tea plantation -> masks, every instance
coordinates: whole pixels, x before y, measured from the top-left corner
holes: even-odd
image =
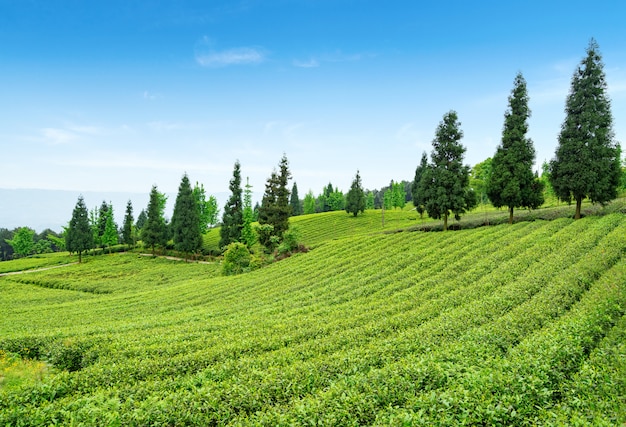
[[[186,263],[126,253],[89,257],[86,262],[48,270],[0,277],[0,426],[41,425],[256,425],[351,426],[374,425],[620,425],[626,422],[626,219],[620,212],[574,220],[561,218],[446,232],[382,233],[378,220],[356,222],[346,214],[299,218],[303,238],[313,249],[244,275],[221,277],[219,264]],[[398,227],[408,227],[398,212]]]

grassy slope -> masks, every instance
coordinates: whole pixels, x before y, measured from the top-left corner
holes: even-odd
[[[73,372],[51,368],[47,376],[0,389],[0,424],[47,424],[54,422],[99,425],[197,424],[404,425],[587,423],[613,425],[626,422],[624,336],[626,301],[626,220],[621,213],[583,219],[525,222],[444,233],[381,233],[380,216],[370,212],[356,219],[335,213],[296,218],[305,242],[316,249],[239,277],[217,277],[218,265],[191,264],[119,254],[88,259],[88,264],[0,279],[0,349],[60,363],[74,355],[80,356]],[[386,212],[389,230],[415,225],[415,212]]]

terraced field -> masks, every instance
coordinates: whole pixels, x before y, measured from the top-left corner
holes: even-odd
[[[626,222],[622,213],[574,220],[567,219],[527,222],[443,233],[377,233],[377,220],[363,227],[346,215],[332,227],[301,224],[305,241],[315,249],[242,276],[218,277],[219,265],[192,264],[120,254],[89,258],[87,263],[48,271],[0,277],[0,351],[49,363],[47,371],[13,385],[0,385],[0,425],[477,425],[619,425],[626,422]]]

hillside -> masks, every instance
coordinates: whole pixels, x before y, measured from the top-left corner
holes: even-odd
[[[626,422],[626,284],[626,219],[622,213],[582,218],[524,222],[443,233],[381,233],[374,215],[357,220],[330,214],[298,218],[305,241],[315,249],[242,276],[220,277],[218,264],[193,264],[121,254],[89,258],[88,263],[0,278],[0,347],[6,358],[23,357],[50,362],[48,366],[16,361],[35,373],[9,383],[11,370],[6,368],[0,387],[0,425],[86,424],[91,425],[438,425],[620,424]]]

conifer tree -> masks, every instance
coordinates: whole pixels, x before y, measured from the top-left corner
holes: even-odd
[[[146,209],[142,209],[137,218],[135,226],[139,232],[143,227],[147,219]]]
[[[155,246],[164,246],[167,244],[167,233],[165,220],[163,216],[163,195],[159,193],[156,185],[153,185],[150,196],[147,212],[147,218],[141,233],[143,244],[151,247],[153,256],[155,253]]]
[[[106,201],[103,201],[99,209],[98,214],[98,219],[96,240],[97,244],[103,249],[104,249],[106,245],[103,240],[103,237],[106,229],[107,215],[107,211],[109,210],[109,206]]]
[[[431,154],[431,163],[423,173],[422,180],[424,195],[425,208],[431,218],[438,219],[443,218],[444,224],[444,231],[448,229],[448,218],[450,214],[454,214],[456,219],[460,221],[460,215],[476,205],[475,193],[469,188],[469,166],[463,164],[463,157],[466,149],[460,142],[463,135],[455,110],[446,113],[437,128],[435,137],[433,141],[433,150]]]
[[[289,198],[290,192],[288,188],[288,182],[291,177],[287,158],[284,154],[279,165],[279,172],[273,171],[267,181],[265,191],[259,211],[259,216],[258,221],[261,226],[268,225],[272,227],[272,235],[266,235],[269,233],[260,233],[259,237],[261,244],[267,247],[271,246],[270,241],[271,236],[275,236],[281,242],[284,233],[289,227],[289,217],[291,213],[291,207],[289,204]]]
[[[114,221],[113,207],[111,203],[109,203],[108,208],[105,212],[105,230],[101,238],[103,249],[109,247],[109,252],[111,251],[110,247],[117,244],[119,238],[116,224]]]
[[[290,200],[291,212],[293,216],[303,215],[302,214],[302,205],[301,205],[298,193],[297,183],[294,182],[291,192]]]
[[[199,207],[190,184],[187,174],[185,173],[181,181],[175,203],[171,224],[173,240],[176,250],[185,253],[185,259],[187,259],[189,253],[193,253],[199,251],[202,246],[202,235],[200,229],[200,222]]]
[[[93,234],[89,219],[89,214],[83,199],[82,194],[78,199],[77,203],[73,211],[72,217],[69,223],[66,234],[66,247],[68,251],[78,253],[80,264],[82,261],[82,253],[92,248],[93,246]]]
[[[348,214],[352,213],[355,218],[359,212],[364,213],[366,206],[366,200],[364,192],[362,185],[361,179],[358,169],[356,175],[351,185],[351,187],[347,194],[346,199],[346,205],[345,209]]]
[[[424,202],[424,192],[421,186],[421,182],[422,176],[424,172],[428,166],[428,160],[426,152],[423,152],[420,163],[416,169],[414,180],[411,187],[412,196],[413,204],[416,210],[420,214],[420,218],[423,218],[423,212],[425,211]]]
[[[133,225],[134,221],[133,214],[133,209],[131,200],[128,200],[126,209],[124,219],[122,234],[123,242],[130,247],[134,246],[134,234]]]
[[[247,247],[249,250],[256,242],[256,235],[252,227],[252,223],[254,222],[254,213],[252,205],[252,187],[249,183],[249,178],[247,178],[246,184],[244,192],[243,207],[243,224],[241,236],[242,241]]]
[[[597,42],[592,39],[587,49],[587,56],[581,61],[572,78],[570,92],[567,98],[565,110],[566,116],[559,135],[555,157],[550,163],[550,182],[558,198],[569,203],[574,200],[576,204],[575,219],[580,218],[582,200],[587,197],[594,203],[606,204],[617,196],[620,174],[620,148],[614,137],[612,126],[612,116],[602,60]]]
[[[528,104],[528,97],[525,80],[520,72],[514,80],[514,87],[508,100],[509,106],[505,114],[502,140],[491,162],[491,171],[487,184],[487,195],[494,207],[508,206],[510,225],[513,221],[514,208],[524,207],[532,209],[538,208],[543,202],[543,186],[532,170],[535,159],[535,151],[532,140],[526,136],[528,129],[528,120],[531,114]]]
[[[224,208],[222,220],[222,225],[220,231],[220,247],[224,248],[231,243],[241,241],[241,232],[243,225],[243,204],[242,199],[241,176],[240,164],[237,160],[234,165],[233,176],[230,182],[229,188],[232,193]]]

